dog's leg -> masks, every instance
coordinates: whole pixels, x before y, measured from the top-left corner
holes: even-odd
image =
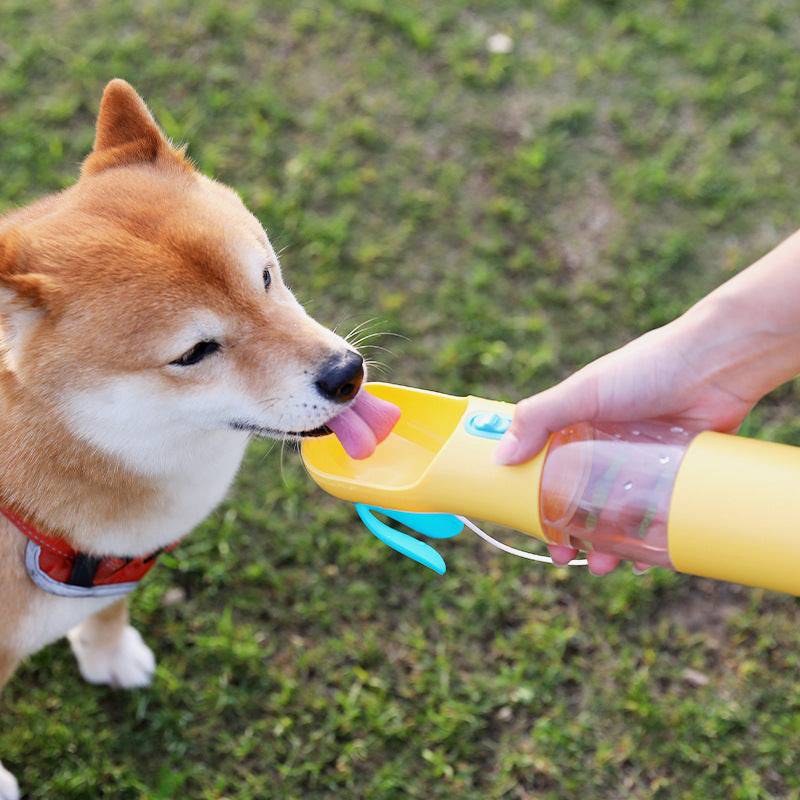
[[[93,615],[69,632],[68,638],[79,665],[80,671],[85,680],[94,684],[107,684],[119,688],[139,688],[150,684],[155,667],[155,659],[151,650],[144,642],[138,631],[128,624],[129,619],[126,599],[121,599]]]
[[[18,784],[13,774],[10,772],[0,762],[0,800],[19,800],[20,796]],[[0,690],[4,686],[13,673],[17,665],[18,661],[17,657],[12,654],[0,650]]]

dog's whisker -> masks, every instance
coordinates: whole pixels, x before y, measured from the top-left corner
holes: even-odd
[[[371,344],[359,346],[360,350],[366,351],[370,351],[374,350],[384,352],[392,356],[395,356],[395,352],[392,350],[383,346]]]
[[[262,400],[258,401],[258,405],[265,410],[272,408],[276,403],[280,402],[282,398],[275,397],[277,398],[269,398],[266,400]]]
[[[384,376],[389,370],[388,366],[382,362],[368,361],[367,365],[370,371],[374,371]]]
[[[352,342],[353,338],[362,332],[368,331],[370,327],[379,324],[380,320],[377,318],[370,318],[357,325],[352,329],[351,329],[347,335],[343,337],[345,341]]]
[[[379,335],[397,338],[407,341],[411,339],[403,334],[387,330],[385,331],[379,332],[373,335]]]
[[[387,330],[373,331],[363,330],[357,338],[348,339],[348,342],[354,346],[360,346],[363,342],[373,338],[382,337],[384,336],[398,338],[409,341],[408,337],[402,334]]]
[[[338,331],[340,327],[351,321],[354,318],[352,314],[339,320],[332,328],[334,332]],[[353,334],[353,331],[357,331],[359,328],[372,322],[376,318],[371,318],[355,326],[347,335],[342,337],[346,339]]]
[[[350,335],[355,332],[372,324],[376,323],[380,319],[377,317],[370,317],[363,320],[359,323],[350,331]]]
[[[356,338],[348,342],[354,347],[359,347],[365,342],[382,335],[381,331],[374,334],[364,333],[358,338]]]
[[[350,342],[353,346],[361,346],[365,342],[375,338],[392,335],[388,332],[379,331],[372,333],[367,333],[365,334],[357,340]]]
[[[274,449],[277,441],[273,440],[269,440],[269,445],[265,452],[262,455],[258,462],[260,465],[264,464]]]
[[[286,443],[294,441],[288,435],[284,434],[281,440],[280,470],[281,480],[284,486],[288,486],[288,481],[286,476],[284,455],[286,450]]]
[[[365,322],[355,328],[350,334],[351,338],[355,338],[364,333],[372,332],[386,324],[385,321],[376,317],[365,321]]]

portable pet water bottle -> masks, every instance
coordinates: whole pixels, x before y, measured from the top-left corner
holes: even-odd
[[[448,538],[458,533],[468,516],[509,526],[550,543],[606,552],[620,557],[693,574],[800,595],[800,448],[711,432],[694,433],[675,423],[577,423],[553,435],[543,450],[528,463],[505,467],[493,463],[494,449],[513,419],[514,405],[475,397],[455,397],[389,384],[369,384],[368,391],[401,407],[402,415],[394,430],[369,459],[352,460],[333,436],[304,440],[302,452],[309,474],[326,492],[355,503],[367,527],[390,546],[441,573],[445,563],[431,546],[379,520],[383,515],[432,538]]]

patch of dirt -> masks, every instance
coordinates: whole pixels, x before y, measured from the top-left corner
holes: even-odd
[[[616,266],[604,258],[607,246],[619,228],[621,220],[607,186],[598,176],[589,175],[586,180],[582,194],[566,201],[553,210],[551,217],[557,239],[561,244],[564,266],[582,279],[594,281],[611,278]]]
[[[748,603],[750,590],[742,586],[702,579],[695,579],[681,592],[672,592],[657,614],[659,618],[669,617],[691,633],[702,633],[718,642],[725,638],[729,619],[743,610]]]

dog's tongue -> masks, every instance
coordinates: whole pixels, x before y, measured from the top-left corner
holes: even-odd
[[[363,459],[369,457],[374,451],[377,445],[387,437],[400,417],[400,409],[395,405],[372,395],[363,389],[357,396],[353,404],[340,414],[328,421],[327,425],[336,436],[350,457],[354,459]]]

